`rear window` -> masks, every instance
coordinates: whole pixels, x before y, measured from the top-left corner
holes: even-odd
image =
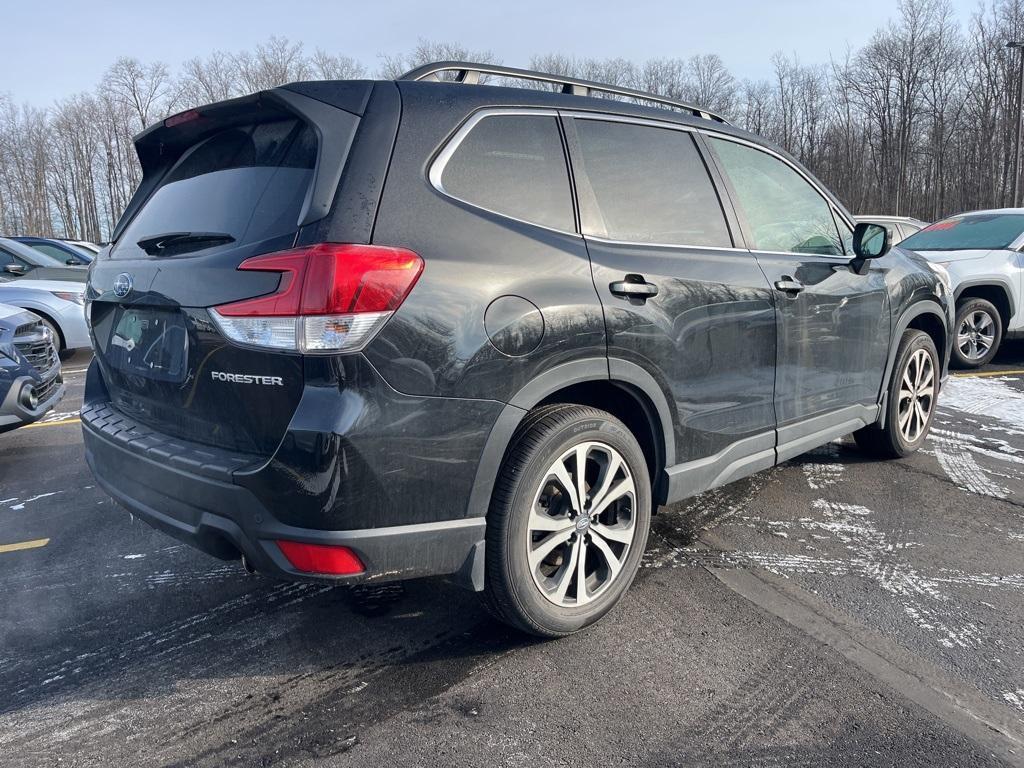
[[[561,137],[555,117],[542,115],[493,115],[482,118],[461,141],[443,168],[440,181],[444,192],[463,201],[500,214],[563,231],[575,231],[571,190]]]
[[[117,258],[140,258],[146,255],[138,241],[169,233],[220,233],[233,238],[230,247],[267,240],[294,232],[313,175],[317,157],[317,141],[312,128],[296,118],[228,128],[207,138],[187,151],[125,230],[111,256]]]
[[[588,233],[622,241],[699,246],[729,247],[733,245],[718,196],[692,137],[687,132],[632,124],[585,119],[576,119],[582,164],[595,196],[604,230]]]
[[[950,218],[931,225],[903,240],[900,246],[912,250],[927,251],[936,250],[941,251],[979,249],[987,250],[1008,248],[1024,231],[1024,214],[976,214]]]

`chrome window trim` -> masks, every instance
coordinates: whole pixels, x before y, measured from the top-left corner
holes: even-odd
[[[549,117],[555,120],[557,125],[559,114],[558,109],[542,108],[485,108],[473,113],[456,131],[437,154],[428,168],[428,181],[435,190],[448,198],[459,202],[478,210],[485,211],[506,219],[560,234],[567,235],[582,239],[581,232],[552,227],[489,208],[457,196],[444,188],[442,181],[444,171],[448,163],[461,144],[473,129],[485,118],[497,116],[538,116]],[[574,217],[576,216],[576,202],[573,190],[570,172],[567,165],[567,178],[569,195]],[[563,157],[568,165],[568,159],[563,148]]]
[[[559,110],[560,115],[567,118],[627,123],[691,133],[698,131],[697,127],[656,119],[589,111],[573,110]]]
[[[771,251],[746,248],[677,243],[630,241],[584,234],[579,231],[572,231],[551,227],[488,208],[455,195],[443,188],[442,178],[445,167],[460,145],[477,124],[488,117],[505,115],[516,116],[538,116],[626,123],[693,134],[699,132],[710,137],[733,141],[763,152],[781,161],[799,174],[826,203],[833,212],[841,218],[853,229],[855,224],[807,174],[789,160],[773,150],[755,142],[698,126],[691,126],[668,121],[602,112],[549,108],[491,107],[477,110],[461,125],[434,158],[428,169],[428,180],[434,189],[450,199],[506,219],[560,234],[607,244],[616,245],[679,249],[700,249],[751,254],[782,255],[803,257],[815,256],[847,263],[851,257],[847,255],[810,254],[792,251]],[[570,182],[570,192],[574,209],[577,203]]]
[[[584,235],[585,240],[606,244],[632,246],[651,247],[675,249],[708,250],[730,252],[735,252],[747,254],[752,253],[749,249],[732,246],[732,247],[689,244],[684,244],[638,241],[621,240],[597,236],[588,235]]]
[[[796,251],[784,251],[752,250],[751,252],[756,254],[794,256],[803,258],[812,257],[832,259],[842,263],[849,263],[853,257],[845,255],[838,255],[798,252]]]

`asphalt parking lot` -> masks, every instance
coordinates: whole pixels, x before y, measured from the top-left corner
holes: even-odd
[[[619,608],[594,629],[562,641],[540,642],[521,637],[488,618],[473,595],[439,581],[361,589],[276,583],[190,550],[131,518],[96,487],[83,459],[77,421],[87,356],[67,361],[68,396],[46,422],[0,437],[0,759],[3,765],[509,765],[1024,765],[1024,344],[1013,344],[980,376],[954,378],[944,393],[928,449],[906,461],[866,462],[848,440],[811,452],[779,467],[659,513],[639,578]]]

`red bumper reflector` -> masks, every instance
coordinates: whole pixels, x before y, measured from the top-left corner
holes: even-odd
[[[355,575],[365,571],[365,566],[353,550],[345,546],[312,544],[278,539],[276,543],[291,565],[303,573],[337,575]]]

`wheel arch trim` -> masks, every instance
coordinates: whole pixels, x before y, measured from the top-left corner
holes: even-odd
[[[530,409],[551,395],[572,385],[595,381],[624,385],[637,390],[647,397],[653,405],[658,421],[656,434],[661,436],[664,466],[672,466],[675,462],[674,432],[671,411],[667,398],[653,376],[639,365],[625,360],[593,357],[577,360],[558,365],[538,375],[518,391],[501,411],[488,437],[477,468],[466,511],[467,518],[486,514],[501,464],[515,431]]]
[[[958,282],[954,292],[954,303],[959,304],[962,294],[971,288],[998,288],[1004,292],[1009,312],[1004,325],[1008,327],[1010,322],[1017,314],[1014,298],[1015,294],[1010,283],[1003,276],[992,276],[983,278],[975,278]]]
[[[903,334],[909,327],[911,322],[917,318],[927,314],[933,315],[941,324],[945,333],[945,342],[942,349],[937,350],[940,356],[940,364],[943,380],[948,369],[948,358],[947,351],[951,342],[951,330],[948,320],[940,305],[935,302],[927,300],[922,300],[913,304],[902,313],[897,321],[891,338],[891,342],[882,383],[882,387],[879,398],[879,413],[876,423],[881,423],[886,418],[887,412],[889,386],[894,369],[899,348],[899,342]]]

